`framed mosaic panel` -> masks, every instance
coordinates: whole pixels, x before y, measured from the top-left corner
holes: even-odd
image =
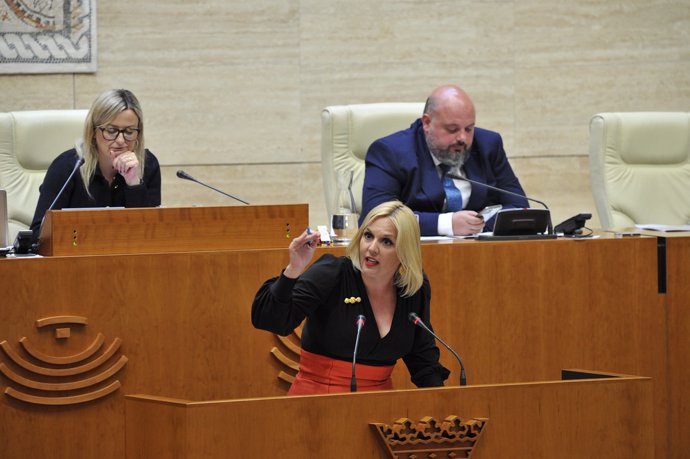
[[[97,68],[96,25],[96,0],[0,0],[0,74],[67,73],[94,73]]]

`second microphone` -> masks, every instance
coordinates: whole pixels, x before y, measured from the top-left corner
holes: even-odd
[[[227,193],[223,191],[209,185],[196,179],[184,171],[179,169],[176,174],[178,178],[191,181],[199,184],[213,190],[217,192],[233,199],[244,204],[249,205],[250,203],[236,196]]]

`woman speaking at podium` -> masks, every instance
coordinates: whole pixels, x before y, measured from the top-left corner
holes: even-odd
[[[40,193],[31,227],[34,240],[38,240],[44,215],[49,209],[101,207],[155,207],[161,204],[161,175],[158,160],[144,145],[144,123],[141,105],[133,93],[125,89],[111,89],[100,94],[93,103],[86,117],[83,138],[78,141],[75,147],[59,155],[50,165],[40,188]],[[80,169],[76,174],[74,169]]]
[[[255,327],[287,336],[306,318],[301,339],[300,369],[288,393],[294,395],[392,389],[391,373],[397,360],[402,357],[410,373],[412,382],[419,387],[442,386],[450,372],[439,363],[439,350],[432,336],[408,320],[408,315],[413,312],[429,325],[430,284],[422,269],[419,227],[414,213],[399,201],[381,203],[367,215],[342,257],[325,254],[307,268],[314,254],[320,235],[307,230],[289,244],[289,263],[280,276],[268,280],[259,289],[252,305],[252,322]]]

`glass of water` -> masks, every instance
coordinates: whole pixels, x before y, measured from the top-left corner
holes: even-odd
[[[354,177],[354,171],[348,170],[342,170],[336,172],[336,184],[337,188],[334,206],[334,212],[331,218],[331,226],[333,242],[338,243],[348,243],[356,233],[358,228],[358,219],[359,215],[356,213],[355,200],[352,192],[352,188]]]
[[[348,243],[353,238],[357,231],[358,227],[358,214],[354,213],[337,213],[332,216],[331,222],[331,226],[333,234],[333,242],[338,243]]]

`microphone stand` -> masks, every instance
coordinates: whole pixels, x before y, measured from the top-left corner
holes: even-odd
[[[357,331],[354,349],[353,354],[352,368],[351,385],[351,392],[357,392],[356,371],[356,358],[357,352],[361,331],[365,323],[365,315],[358,315],[356,323],[357,327]]]
[[[461,180],[466,181],[472,184],[485,187],[492,190],[502,193],[505,193],[517,197],[523,198],[527,200],[535,202],[543,206],[547,210],[549,210],[547,218],[547,234],[554,234],[553,229],[550,211],[547,205],[543,202],[520,194],[496,187],[483,183],[449,172],[447,176],[453,179]]]
[[[410,311],[408,318],[414,325],[419,326],[429,333],[437,340],[443,344],[454,356],[457,360],[459,362],[461,371],[460,374],[460,386],[464,386],[467,384],[464,365],[458,354],[426,325],[416,313]]]
[[[217,192],[240,202],[247,205],[251,205],[244,200],[213,187],[202,182],[196,179],[182,170],[178,170],[176,174],[179,178],[192,181],[213,190]]]
[[[84,157],[80,155],[77,160],[75,164],[73,169],[52,202],[46,210],[42,218],[40,223],[38,232],[39,240],[33,245],[32,249],[34,253],[38,253],[38,250],[40,246],[40,237],[46,216],[46,214],[54,208],[58,200],[62,195],[67,186],[71,181],[73,177],[79,168],[83,165],[85,161]]]

